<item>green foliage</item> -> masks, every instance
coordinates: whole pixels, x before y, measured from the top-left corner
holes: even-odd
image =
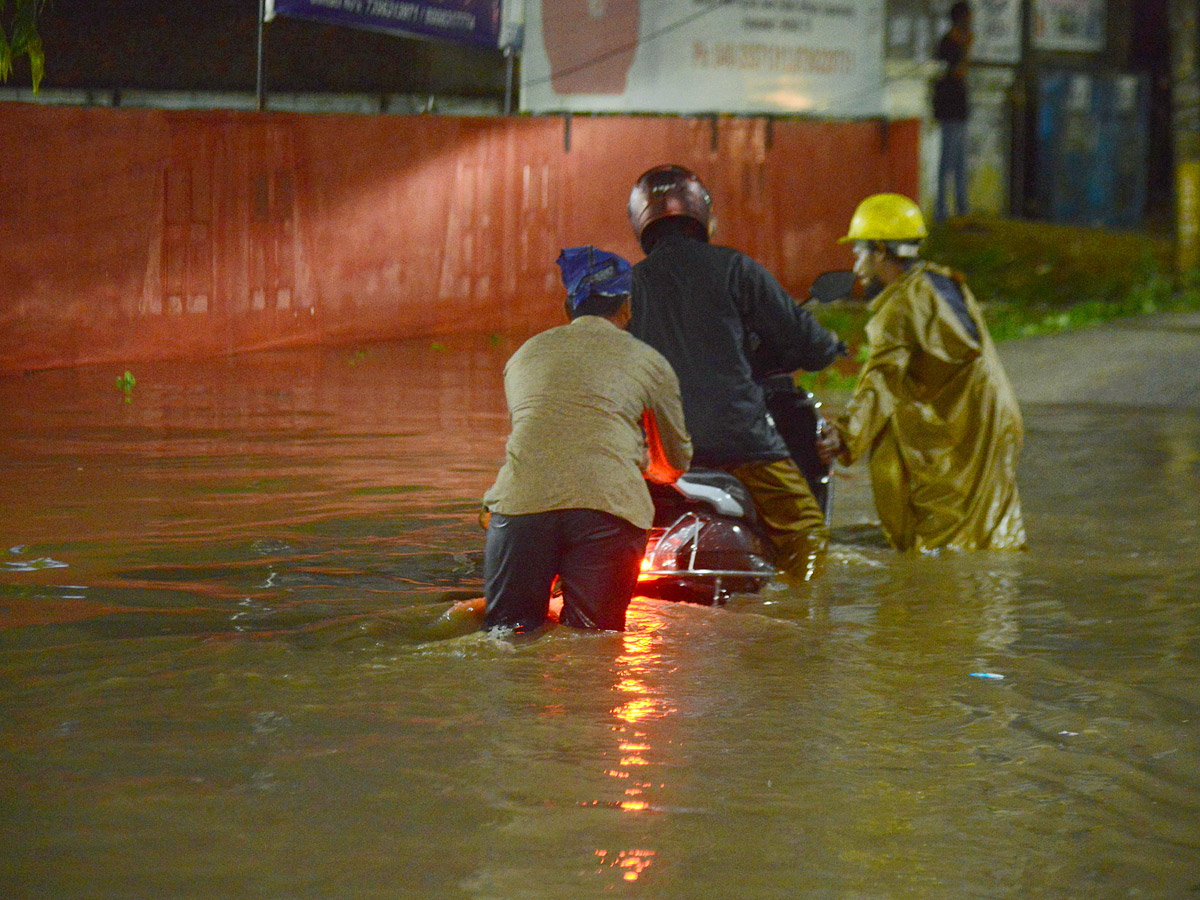
[[[974,293],[981,303],[1016,303],[1027,306],[1068,308],[1089,300],[1121,302],[1135,283],[1150,279],[1155,273],[1170,267],[1171,244],[1140,233],[1013,220],[978,218],[934,229],[922,247],[922,256],[965,273]]]
[[[45,57],[42,42],[36,26],[36,19],[45,6],[45,0],[0,0],[0,82],[6,82],[12,73],[15,62],[24,56],[29,60],[33,91],[37,91],[44,76]]]

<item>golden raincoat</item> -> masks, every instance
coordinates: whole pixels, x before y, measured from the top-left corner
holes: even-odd
[[[848,465],[868,452],[875,504],[887,537],[897,549],[1021,549],[1026,541],[1016,482],[1016,470],[1024,432],[1018,405],[977,303],[960,276],[935,265],[919,262],[872,301],[867,331],[870,355],[838,427],[846,446],[840,460]],[[978,328],[979,340],[973,339],[947,301],[939,296],[926,273],[931,272],[953,278],[961,289],[966,309]]]

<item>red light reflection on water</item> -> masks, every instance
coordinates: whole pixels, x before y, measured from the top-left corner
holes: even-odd
[[[600,859],[601,869],[616,869],[620,871],[623,880],[632,882],[637,880],[640,875],[650,866],[656,851],[640,849],[622,850],[610,855],[607,850],[595,850],[595,855]]]
[[[664,624],[653,609],[632,604],[627,613],[627,629],[623,636],[624,652],[616,658],[615,671],[617,679],[613,689],[629,697],[612,711],[613,716],[625,725],[636,726],[648,719],[660,719],[677,711],[657,695],[645,682],[645,675],[657,667],[661,660],[656,633]],[[623,733],[626,729],[618,724],[617,729]]]
[[[616,755],[620,762],[604,774],[624,783],[621,800],[606,805],[628,813],[646,813],[654,810],[646,791],[654,785],[637,777],[645,777],[641,770],[654,764],[656,741],[647,726],[678,712],[646,678],[662,664],[658,631],[665,624],[653,608],[635,604],[627,612],[627,629],[623,636],[623,652],[615,660],[613,689],[623,700],[610,711],[615,723],[610,727],[616,736]],[[611,871],[619,872],[622,880],[629,882],[637,881],[651,864],[656,854],[655,850],[640,847],[617,850],[597,849],[594,854],[600,861],[600,872]]]

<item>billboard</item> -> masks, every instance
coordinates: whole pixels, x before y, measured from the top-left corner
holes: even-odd
[[[267,0],[265,20],[269,21],[279,15],[383,32],[408,37],[445,40],[487,47],[496,47],[500,40],[500,14],[501,0]]]
[[[600,112],[792,114],[857,117],[881,115],[883,107],[883,58],[884,0],[527,0],[521,72],[521,109],[528,112]]]

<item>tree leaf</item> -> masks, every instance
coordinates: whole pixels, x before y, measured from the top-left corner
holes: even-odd
[[[16,60],[26,55],[30,60],[33,90],[37,91],[45,72],[45,57],[43,45],[36,28],[36,18],[45,6],[45,0],[15,0],[13,5],[12,24],[8,30],[0,20],[0,82],[6,82],[11,74]],[[0,0],[0,16],[8,6],[7,0]]]
[[[35,94],[38,92],[40,83],[44,76],[45,70],[45,57],[42,42],[36,30],[27,45],[27,52],[30,60],[32,89]]]

